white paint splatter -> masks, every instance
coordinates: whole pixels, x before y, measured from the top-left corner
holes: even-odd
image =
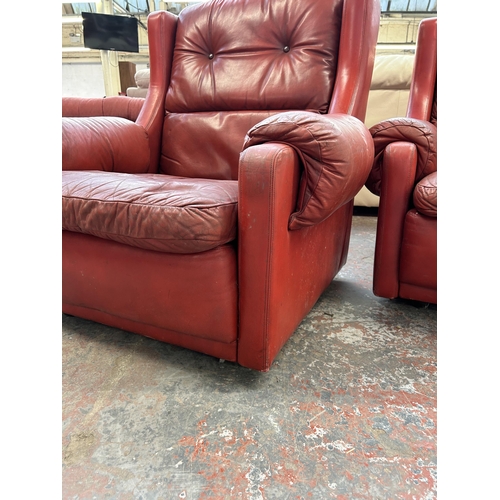
[[[228,429],[224,429],[223,431],[219,433],[219,436],[225,438],[226,441],[230,441],[231,440],[233,436],[233,432],[232,431]]]
[[[351,444],[343,442],[345,441],[339,440],[334,441],[336,442],[331,443],[333,447],[339,451],[343,452],[347,452],[351,451],[355,447]]]
[[[264,500],[260,486],[262,482],[266,479],[266,475],[258,468],[252,465],[251,464],[249,472],[244,476],[248,481],[249,487],[245,490],[249,495],[248,500]]]
[[[277,433],[281,433],[281,429],[279,425],[271,414],[270,416],[269,414],[268,419],[271,423]]]
[[[370,459],[369,457],[369,462],[374,463],[379,463],[383,462],[392,463],[399,463],[400,459],[400,457],[394,457],[393,459],[389,459],[385,457],[371,457]]]
[[[352,327],[348,327],[337,333],[337,338],[341,341],[347,344],[356,345],[363,343],[363,333],[357,328]]]
[[[314,432],[311,434],[305,435],[306,439],[315,439],[319,437],[321,437],[327,434],[327,432],[325,429],[315,426],[313,428]]]

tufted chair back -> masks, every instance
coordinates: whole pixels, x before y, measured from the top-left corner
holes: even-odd
[[[314,10],[305,2],[256,0],[248,1],[221,0],[191,6],[183,10],[178,18],[173,53],[170,81],[166,95],[160,163],[160,172],[172,175],[225,179],[237,179],[239,154],[247,131],[255,124],[275,113],[290,110],[307,110],[325,114],[328,110],[336,74],[343,4],[343,0],[316,0]],[[193,147],[193,140],[204,147]]]

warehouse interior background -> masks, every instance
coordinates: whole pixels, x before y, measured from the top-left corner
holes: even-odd
[[[439,160],[441,167],[438,257],[439,301],[438,326],[438,445],[440,498],[492,498],[499,492],[496,484],[498,439],[497,434],[498,365],[496,342],[498,334],[498,224],[492,219],[497,210],[496,195],[500,178],[496,147],[498,141],[495,120],[500,110],[494,76],[497,39],[496,21],[500,13],[498,5],[482,8],[461,2],[443,3],[440,7],[438,67],[440,94],[440,119]],[[6,498],[59,498],[61,487],[61,340],[60,329],[61,263],[59,186],[60,176],[60,117],[62,73],[59,1],[31,2],[10,10],[1,37],[7,57],[2,73],[5,92],[3,138],[5,183],[3,209],[4,312],[5,318],[2,372],[4,383],[5,480]]]

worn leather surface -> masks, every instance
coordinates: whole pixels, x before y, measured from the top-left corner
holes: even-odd
[[[239,157],[247,131],[257,123],[277,112],[275,111],[258,111],[218,112],[186,113],[169,113],[164,122],[162,146],[162,155],[160,161],[160,171],[165,174],[221,179],[238,179],[238,173]],[[196,147],[192,147],[194,137],[196,140]]]
[[[254,145],[269,142],[279,142],[291,146],[298,154],[302,163],[303,171],[295,210],[290,216],[289,229],[295,230],[322,222],[340,207],[353,198],[363,185],[370,170],[373,156],[373,145],[369,131],[359,120],[348,115],[333,114],[323,115],[307,112],[287,112],[270,117],[250,129],[244,143],[244,149]]]
[[[202,3],[185,8],[179,16],[170,82],[165,103],[167,113],[164,124],[160,165],[161,171],[173,175],[227,179],[237,179],[239,154],[247,131],[258,122],[280,111],[294,109],[307,109],[325,113],[328,109],[336,73],[342,9],[342,2],[338,0],[316,2],[313,10],[306,3],[274,0],[272,6],[265,0],[250,2],[230,2]],[[188,147],[194,137],[198,142],[199,148]]]
[[[221,181],[205,179],[188,179],[158,174],[129,174],[98,172],[63,172],[63,229],[88,234],[142,248],[175,253],[193,253],[206,251],[229,242],[236,238],[238,189],[236,181]]]
[[[335,77],[343,2],[339,0],[316,1],[312,9],[309,2],[293,2],[286,0],[259,0],[239,2],[222,0],[215,2],[200,3],[183,10],[179,16],[170,84],[166,99],[166,110],[170,112],[186,112],[266,109],[270,110],[309,109],[327,112]]]
[[[294,210],[300,179],[300,167],[299,158],[294,149],[287,145],[272,142],[250,147],[243,152],[240,169],[239,191],[238,260],[239,284],[239,320],[238,363],[256,369],[267,370],[280,349],[345,262],[351,225],[352,204],[345,204],[323,222],[293,232],[288,229],[289,215]]]
[[[136,120],[141,110],[144,103],[144,99],[125,96],[109,96],[111,97],[100,98],[66,97],[62,97],[62,117],[85,117],[108,116],[121,117],[132,121]]]
[[[153,251],[77,232],[62,231],[62,278],[63,310],[69,314],[81,314],[86,318],[194,349],[227,359],[227,355],[235,356],[238,325],[238,295],[236,251],[231,243],[206,252],[191,254],[177,254]],[[209,340],[216,344],[210,348]]]
[[[404,226],[404,232],[401,246],[400,267],[400,282],[432,290],[437,290],[437,219],[434,217],[428,217],[412,209],[406,214]],[[423,300],[416,297],[405,297],[410,299]]]
[[[404,141],[416,144],[418,157],[416,175],[416,181],[437,170],[437,127],[426,121],[409,118],[395,118],[386,120],[370,128],[374,143],[375,153],[372,169],[365,184],[372,193],[380,196],[380,187],[382,172],[382,160],[384,151],[388,144],[395,142]]]
[[[419,181],[416,186],[413,193],[413,203],[418,212],[429,217],[437,217],[437,171],[428,175]]]
[[[158,10],[151,13],[147,20],[150,67],[150,79],[149,90],[142,109],[137,119],[137,124],[144,127],[149,138],[150,158],[150,166],[148,172],[153,173],[158,173],[162,138],[162,132],[165,115],[164,101],[169,83],[178,17],[167,11]]]
[[[148,136],[144,128],[129,120],[118,117],[104,117],[68,118],[62,117],[62,170],[95,170],[142,173],[147,172],[150,164],[150,156]]]

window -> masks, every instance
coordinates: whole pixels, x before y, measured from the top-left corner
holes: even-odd
[[[381,11],[383,14],[390,13],[437,13],[437,0],[381,0]]]

